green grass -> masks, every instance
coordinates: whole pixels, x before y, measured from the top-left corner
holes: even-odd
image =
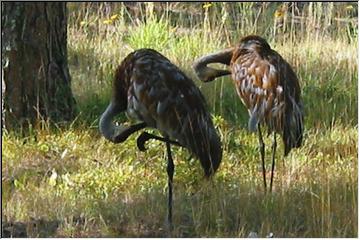
[[[139,133],[135,134],[124,143],[115,145],[101,137],[97,128],[98,118],[109,102],[114,69],[128,53],[138,48],[151,47],[161,52],[193,78],[205,96],[222,140],[224,151],[224,156],[218,172],[209,182],[205,180],[198,160],[192,158],[187,150],[173,147],[175,165],[174,188],[174,237],[247,237],[250,232],[257,232],[261,238],[273,233],[275,237],[357,237],[358,233],[358,178],[357,71],[357,36],[341,35],[343,29],[337,27],[330,36],[326,31],[319,33],[307,27],[304,37],[299,30],[295,36],[284,35],[273,36],[272,17],[276,6],[270,5],[262,10],[269,22],[261,18],[257,21],[254,4],[240,3],[235,6],[244,12],[244,18],[238,22],[232,20],[222,9],[224,3],[214,3],[204,16],[204,23],[193,20],[189,24],[185,17],[175,18],[175,13],[165,13],[157,17],[152,16],[145,22],[134,19],[126,20],[126,11],[121,8],[106,16],[89,11],[84,16],[73,9],[70,13],[68,32],[69,64],[72,78],[72,86],[79,108],[79,116],[68,126],[56,127],[43,122],[37,129],[31,129],[27,137],[21,137],[15,132],[4,132],[2,139],[2,207],[5,229],[18,237],[23,232],[32,237],[167,237],[165,221],[167,210],[167,193],[166,154],[164,145],[155,141],[148,142],[148,152],[138,152],[135,140]],[[207,84],[199,82],[190,66],[194,59],[204,54],[224,48],[236,43],[241,36],[252,31],[267,37],[272,47],[291,63],[300,79],[305,110],[305,133],[303,147],[292,151],[286,158],[282,158],[283,146],[279,136],[274,188],[272,194],[264,195],[257,136],[247,131],[247,112],[235,92],[232,81],[228,76]],[[265,139],[267,170],[271,168],[271,136]],[[104,23],[114,14],[118,14],[115,20]],[[129,121],[122,115],[119,121]],[[238,32],[232,31],[232,27],[240,28]]]
[[[194,160],[188,161],[189,153],[181,149],[174,150],[175,164],[174,236],[193,237],[245,237],[252,231],[257,231],[261,237],[271,232],[280,237],[354,237],[357,233],[357,128],[336,126],[332,131],[308,131],[303,148],[294,151],[283,160],[279,153],[273,194],[264,196],[257,146],[257,137],[248,133],[243,129],[227,129],[222,121],[221,132],[225,150],[224,158],[218,173],[210,182],[204,181],[198,161]],[[122,145],[114,145],[101,138],[96,130],[83,129],[68,129],[57,133],[45,131],[37,135],[37,139],[25,140],[5,133],[3,149],[3,210],[6,221],[17,221],[26,222],[30,219],[42,219],[59,222],[57,232],[52,236],[81,237],[93,236],[124,237],[165,236],[164,226],[166,213],[167,179],[164,146],[156,142],[150,142],[148,152],[140,154],[135,145],[135,135]]]

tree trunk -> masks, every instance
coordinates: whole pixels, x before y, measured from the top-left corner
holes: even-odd
[[[67,16],[66,3],[62,2],[3,2],[1,7],[2,13],[2,70],[3,76],[2,83],[5,83],[4,96],[4,108],[2,109],[5,116],[5,128],[12,129],[36,124],[41,120],[50,120],[54,122],[69,121],[75,116],[75,100],[71,91],[70,78],[67,61]]]

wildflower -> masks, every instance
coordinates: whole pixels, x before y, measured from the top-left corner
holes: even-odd
[[[207,3],[203,5],[203,8],[206,9],[212,6],[212,3]]]
[[[115,20],[118,19],[119,15],[117,14],[114,15],[110,17],[111,20]]]
[[[106,19],[108,20],[104,20],[103,23],[106,24],[111,24],[113,21],[110,19]]]
[[[274,14],[275,18],[280,18],[284,16],[284,11],[279,9],[277,9]]]
[[[87,23],[85,21],[81,21],[80,24],[80,26],[83,26]]]

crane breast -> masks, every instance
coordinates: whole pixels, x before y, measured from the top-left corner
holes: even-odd
[[[255,131],[258,123],[265,122],[272,128],[279,129],[281,124],[281,117],[284,111],[283,94],[283,87],[280,85],[279,76],[276,66],[271,63],[254,52],[247,52],[244,54],[238,54],[236,59],[233,59],[231,63],[232,71],[232,78],[236,86],[237,92],[244,104],[248,109],[250,117],[249,122],[249,128],[251,131]]]

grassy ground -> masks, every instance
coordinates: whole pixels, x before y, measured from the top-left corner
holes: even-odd
[[[264,196],[257,146],[257,137],[249,134],[243,129],[233,129],[221,128],[225,142],[225,155],[219,172],[211,182],[204,181],[201,176],[202,172],[196,160],[186,161],[190,154],[180,148],[174,151],[176,169],[174,211],[175,236],[190,237],[198,236],[229,237],[244,237],[251,231],[256,231],[262,236],[272,232],[278,237],[355,237],[357,232],[357,129],[337,126],[331,131],[308,131],[304,147],[291,153],[284,161],[278,161],[273,194]],[[104,236],[134,236],[138,237],[153,236],[165,236],[164,227],[166,212],[166,172],[164,147],[156,142],[152,142],[147,153],[136,152],[135,136],[120,146],[113,145],[101,138],[96,130],[80,129],[71,129],[56,133],[44,131],[35,138],[19,139],[10,135],[4,135],[3,169],[4,193],[3,210],[7,220],[25,222],[39,220],[58,223],[57,230],[53,236],[71,237]],[[39,226],[30,237],[41,233]]]
[[[276,237],[358,237],[357,141],[358,137],[357,112],[357,35],[350,39],[337,35],[329,36],[312,32],[295,41],[289,36],[280,34],[275,37],[264,27],[264,34],[269,40],[271,45],[291,63],[300,78],[306,116],[305,140],[302,148],[293,151],[284,159],[282,145],[278,149],[274,188],[272,194],[264,195],[262,181],[257,137],[246,130],[248,115],[237,96],[230,78],[222,78],[210,84],[199,83],[190,67],[195,57],[229,46],[225,33],[211,26],[199,25],[190,30],[179,23],[175,25],[167,18],[149,17],[148,21],[130,25],[114,14],[104,17],[91,13],[78,19],[74,9],[70,15],[69,34],[69,61],[73,84],[73,90],[79,105],[79,117],[67,127],[54,127],[47,123],[31,131],[28,137],[20,137],[15,133],[4,133],[2,139],[2,189],[4,233],[17,236],[48,237],[168,237],[165,226],[167,189],[166,164],[164,146],[160,143],[150,140],[146,154],[137,151],[135,141],[137,133],[123,144],[115,145],[101,138],[97,128],[98,117],[108,104],[113,70],[130,51],[143,47],[151,47],[160,51],[183,69],[199,86],[208,100],[209,108],[222,139],[224,150],[224,157],[218,172],[211,181],[204,181],[199,163],[186,150],[174,147],[175,168],[174,187],[174,237],[246,237],[251,232],[257,232],[262,238],[271,233]],[[267,166],[269,170],[271,137],[266,139],[267,151]],[[244,24],[238,34],[249,33]],[[238,36],[231,35],[230,42],[235,43]],[[247,11],[249,19],[255,14]]]

